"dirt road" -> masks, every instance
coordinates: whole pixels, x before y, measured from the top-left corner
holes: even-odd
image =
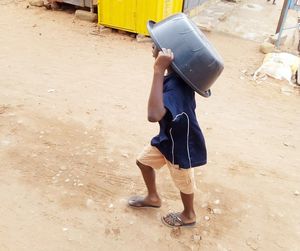
[[[42,8],[27,7],[26,1],[1,1],[0,6],[0,244],[0,250],[90,250],[264,250],[300,250],[300,176],[299,172],[300,122],[300,95],[296,90],[288,95],[280,91],[284,84],[269,79],[259,83],[252,81],[251,75],[260,64],[263,57],[258,51],[259,44],[215,33],[206,34],[225,59],[225,71],[212,88],[213,96],[207,100],[197,95],[197,114],[207,142],[209,161],[205,167],[196,169],[198,190],[195,195],[198,224],[194,229],[169,229],[160,222],[160,217],[170,210],[181,210],[180,197],[165,169],[158,173],[158,187],[164,202],[161,209],[133,210],[125,204],[130,195],[146,192],[139,171],[135,165],[135,156],[158,130],[158,126],[146,121],[146,108],[152,73],[151,45],[147,43],[138,43],[129,36],[114,33],[98,35],[96,25],[74,20],[74,15],[64,11],[47,11]]]

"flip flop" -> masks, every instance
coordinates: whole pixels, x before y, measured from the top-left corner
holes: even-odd
[[[133,208],[160,208],[161,206],[147,204],[146,205],[144,201],[144,197],[138,196],[133,196],[128,199],[128,206],[132,207]]]
[[[171,213],[164,216],[162,216],[161,219],[162,223],[169,227],[173,228],[178,227],[195,227],[196,223],[197,222],[186,223],[185,224],[179,216],[179,213]],[[169,219],[169,222],[165,220],[168,219]]]

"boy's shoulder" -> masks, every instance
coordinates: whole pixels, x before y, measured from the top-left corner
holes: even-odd
[[[166,76],[165,75],[164,84],[164,91],[169,91],[171,90],[175,92],[180,92],[182,96],[182,94],[190,95],[194,94],[194,90],[177,74],[178,73],[173,72],[172,73]]]

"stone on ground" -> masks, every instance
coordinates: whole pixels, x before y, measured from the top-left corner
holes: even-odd
[[[29,0],[29,4],[32,6],[39,7],[43,7],[44,5],[44,1],[42,0]]]
[[[75,15],[75,17],[81,20],[90,21],[88,22],[93,22],[97,21],[97,15],[96,13],[92,13],[87,11],[80,10],[76,10]]]

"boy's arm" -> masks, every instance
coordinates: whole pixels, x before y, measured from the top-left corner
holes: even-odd
[[[153,77],[152,86],[148,102],[148,120],[151,122],[157,122],[161,120],[166,113],[166,108],[164,107],[163,98],[163,89],[164,75],[165,71],[169,66],[173,60],[174,56],[171,50],[169,49],[165,49],[163,48],[159,53],[154,64],[154,70]]]

